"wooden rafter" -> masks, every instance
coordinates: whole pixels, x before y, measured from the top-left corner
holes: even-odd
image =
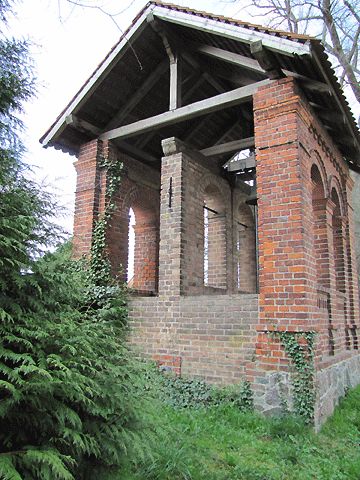
[[[185,50],[182,54],[184,58],[191,67],[200,71],[202,71],[202,73],[206,81],[216,90],[220,93],[222,93],[226,91],[222,84],[206,71],[204,71],[199,63],[194,57],[194,56],[190,54],[186,51]]]
[[[150,90],[151,90],[162,75],[167,70],[168,66],[167,62],[163,60],[148,77],[141,86],[137,89],[135,93],[128,101],[118,112],[106,126],[104,129],[106,131],[110,129],[114,128],[120,124],[128,115],[140,102]]]
[[[144,132],[152,131],[201,116],[207,114],[247,102],[251,100],[253,95],[259,87],[268,84],[271,80],[265,80],[208,98],[185,106],[172,111],[168,111],[127,125],[122,126],[106,132],[101,135],[99,139],[108,140],[119,138],[126,139]]]
[[[77,116],[75,114],[71,114],[66,117],[65,121],[67,125],[70,125],[76,129],[83,132],[90,133],[96,137],[100,135],[101,134],[101,130],[97,127],[92,124],[91,123],[81,119]]]
[[[228,153],[236,152],[242,150],[254,147],[255,143],[254,137],[250,137],[242,139],[233,141],[220,144],[204,149],[200,150],[201,154],[207,157],[219,156]]]
[[[129,154],[137,158],[144,160],[148,162],[153,163],[158,161],[158,158],[157,158],[137,147],[123,141],[117,143],[117,147],[119,150]]]
[[[260,65],[258,59],[251,58],[232,52],[208,45],[198,45],[196,48],[198,52],[211,57],[251,71],[267,76],[272,67],[275,71],[279,67],[272,66],[269,59],[268,72],[262,67],[265,66],[265,59],[263,65]],[[326,83],[318,81],[292,71],[281,69],[282,73],[287,76],[292,76],[301,81],[304,87],[310,90],[315,90],[325,92],[330,92],[329,86]],[[277,75],[281,75],[279,71]]]
[[[250,49],[252,54],[258,62],[261,68],[266,72],[267,76],[271,79],[277,79],[282,78],[286,76],[281,67],[274,53],[264,47],[261,40],[250,43]]]

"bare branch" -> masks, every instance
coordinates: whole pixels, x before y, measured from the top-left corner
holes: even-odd
[[[285,29],[291,32],[307,34],[315,36],[321,40],[332,61],[336,60],[337,65],[335,65],[341,82],[350,86],[356,98],[360,103],[359,60],[360,18],[359,8],[355,0],[249,0],[245,6],[252,14],[259,17],[259,23],[264,23],[274,28]],[[232,3],[241,5],[244,9],[243,0],[233,0]]]
[[[84,2],[80,0],[64,0],[69,4],[75,7],[79,7],[97,10],[104,15],[110,19],[110,20],[116,27],[124,37],[133,53],[141,71],[143,67],[139,58],[129,39],[127,39],[124,33],[116,19],[116,17],[120,15],[130,8],[134,4],[136,0],[131,0],[129,4],[125,7],[116,13],[111,13],[103,8],[103,6],[98,4],[92,4]],[[60,0],[58,0],[59,10],[60,13]]]

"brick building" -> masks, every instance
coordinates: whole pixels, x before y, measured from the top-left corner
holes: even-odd
[[[122,183],[116,195],[116,207],[107,236],[108,250],[114,271],[130,283],[133,293],[130,302],[132,341],[145,354],[180,374],[197,376],[218,384],[235,383],[245,378],[251,383],[258,409],[275,412],[289,391],[290,362],[277,332],[315,332],[316,422],[323,422],[347,387],[360,383],[358,275],[356,270],[350,170],[360,171],[360,134],[320,41],[309,37],[283,32],[155,1],[149,3],[41,140],[44,146],[53,146],[76,156],[77,185],[74,230],[74,255],[87,255],[91,246],[94,222],[104,211],[107,171],[102,165],[102,159],[123,163]]]

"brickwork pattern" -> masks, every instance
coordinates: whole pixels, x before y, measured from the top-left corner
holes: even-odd
[[[326,369],[347,358],[358,355],[356,341],[350,342],[349,330],[356,334],[359,325],[359,314],[357,302],[358,294],[356,267],[354,260],[352,210],[349,202],[352,187],[347,166],[326,132],[316,119],[293,78],[286,78],[261,88],[254,97],[255,135],[257,158],[257,175],[259,219],[259,278],[260,286],[258,335],[256,345],[256,360],[248,371],[248,377],[254,379],[254,388],[259,398],[265,394],[271,372],[279,373],[288,371],[288,360],[282,347],[270,332],[275,331],[317,331],[315,366],[319,370]]]
[[[181,358],[181,374],[202,378],[210,382],[218,384],[226,384],[237,383],[245,378],[246,365],[252,362],[254,355],[254,347],[256,335],[256,325],[258,321],[258,302],[257,295],[233,295],[180,297],[140,298],[132,298],[130,304],[131,343],[143,354],[158,361],[172,369],[174,368],[172,357]]]
[[[206,159],[174,139],[168,139],[160,173],[118,152],[111,144],[93,141],[82,146],[76,166],[78,176],[74,232],[74,254],[78,257],[90,251],[94,221],[105,211],[106,171],[100,166],[102,157],[124,162],[123,180],[115,199],[116,207],[107,235],[108,250],[115,274],[123,267],[120,278],[126,278],[128,252],[129,208],[135,211],[135,271],[133,286],[141,293],[159,295],[152,298],[132,298],[131,303],[132,343],[165,368],[218,383],[235,383],[244,377],[252,383],[259,409],[274,411],[279,408],[277,378],[288,386],[291,369],[283,348],[273,331],[317,331],[315,359],[319,392],[327,391],[325,384],[339,365],[347,365],[342,371],[346,372],[358,359],[359,302],[351,194],[353,186],[348,167],[325,130],[316,118],[293,78],[287,77],[260,88],[254,96],[254,112],[257,167],[259,270],[257,279],[255,251],[255,215],[245,203],[246,198],[213,170]],[[317,412],[328,412],[331,407],[324,406],[323,395],[318,395]],[[343,387],[331,391],[333,406]],[[204,207],[208,208],[207,228],[204,223]],[[259,296],[254,294],[258,281],[260,289]],[[204,260],[204,247],[209,257]],[[317,413],[322,420],[325,414]]]

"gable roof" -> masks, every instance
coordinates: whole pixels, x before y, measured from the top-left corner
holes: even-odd
[[[168,90],[168,73],[166,68],[161,68],[162,62],[168,62],[164,46],[148,22],[153,19],[162,22],[175,38],[192,48],[199,45],[241,56],[255,62],[249,46],[252,42],[261,40],[263,45],[272,52],[281,68],[308,80],[305,85],[307,98],[314,107],[345,158],[351,167],[357,170],[360,166],[360,134],[348,104],[322,45],[320,41],[312,37],[268,28],[242,21],[157,1],[150,1],[139,13],[119,40],[40,140],[45,147],[51,146],[76,155],[80,144],[97,137],[100,133],[116,126],[113,119],[126,105],[128,98],[145,85],[146,79],[157,69],[159,75],[149,87],[150,95],[134,106],[127,114],[122,116],[119,124],[125,125],[167,110],[166,102],[159,93]],[[190,141],[197,149],[208,147],[214,138],[212,130],[216,131],[240,113],[235,108],[224,111],[204,124],[203,133],[196,122],[174,127],[170,131],[165,129],[139,142],[146,145],[151,158],[161,157],[160,138],[177,135],[185,140],[184,135],[195,127],[199,130],[196,140],[190,136]],[[229,62],[221,65],[220,79],[204,84],[187,99],[188,103],[220,93],[234,88],[236,76],[239,77],[239,67]],[[246,73],[245,82],[255,82],[265,78],[258,71],[249,69]],[[219,70],[218,58],[207,55],[206,65],[210,72]],[[186,72],[189,76],[199,63],[191,64],[191,59]],[[236,128],[232,136],[230,131],[227,140],[235,139],[240,134]],[[72,115],[81,118],[81,124],[72,122]],[[334,112],[342,120],[334,125]],[[200,70],[203,65],[201,56],[204,50],[196,53],[200,56]],[[327,91],[322,91],[315,85],[325,85]],[[138,148],[130,142],[134,151]]]

